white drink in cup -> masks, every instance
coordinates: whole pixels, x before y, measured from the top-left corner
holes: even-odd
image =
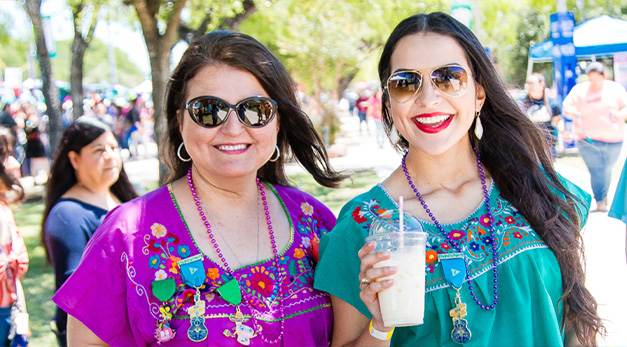
[[[386,250],[391,252],[391,258],[375,264],[375,267],[396,266],[397,272],[388,278],[394,279],[393,286],[378,293],[378,297],[383,321],[386,327],[392,327],[418,325],[423,323],[424,311],[425,265],[426,242],[427,236],[418,220],[412,216],[404,213],[400,215],[399,210],[389,210],[372,223],[370,230],[370,236],[366,237],[367,242],[376,241],[377,245],[375,251],[381,251]]]

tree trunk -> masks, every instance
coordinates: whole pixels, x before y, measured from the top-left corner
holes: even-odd
[[[88,45],[80,36],[76,37],[76,32],[74,38],[72,45],[71,72],[70,80],[71,86],[71,96],[73,107],[73,121],[83,115],[84,111],[83,106],[83,69],[85,52]]]
[[[154,125],[155,137],[159,145],[163,134],[166,129],[165,108],[164,106],[166,88],[170,73],[170,57],[171,47],[167,47],[163,45],[150,55],[150,60],[152,75],[152,96],[154,103]],[[159,159],[160,184],[163,184],[165,179],[168,175],[167,167],[161,155]]]
[[[50,153],[54,156],[58,144],[64,130],[61,120],[61,115],[59,99],[59,92],[56,87],[48,50],[46,46],[42,20],[40,12],[41,0],[25,0],[23,5],[32,22],[33,26],[42,81],[42,92],[45,98],[48,118],[48,124],[47,131],[49,138]]]

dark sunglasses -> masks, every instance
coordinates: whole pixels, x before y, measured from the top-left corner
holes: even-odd
[[[447,65],[435,68],[429,73],[431,82],[437,89],[450,96],[460,96],[464,94],[468,87],[468,79],[470,76],[466,70],[462,67],[457,65]],[[391,75],[388,80],[385,88],[391,98],[397,102],[404,103],[408,101],[421,90],[423,83],[423,74],[415,70],[400,70]]]
[[[232,110],[235,111],[240,122],[244,125],[251,128],[257,128],[262,127],[271,122],[275,115],[278,107],[275,101],[267,97],[256,96],[247,98],[242,100],[235,105],[233,105],[217,97],[211,96],[200,96],[189,101],[186,106],[190,116],[195,123],[203,127],[208,128],[216,127],[225,122]]]

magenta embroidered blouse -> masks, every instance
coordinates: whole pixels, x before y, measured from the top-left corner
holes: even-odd
[[[160,346],[238,346],[235,324],[231,319],[236,312],[235,307],[224,300],[216,289],[231,279],[223,268],[203,254],[203,263],[206,276],[200,294],[206,305],[204,316],[209,338],[201,342],[193,342],[186,335],[191,322],[187,309],[193,305],[195,290],[182,282],[177,261],[202,253],[195,245],[169,186],[165,186],[132,201],[119,206],[108,215],[87,246],[79,267],[54,296],[53,301],[62,309],[83,323],[105,342],[113,346],[155,346],[157,326],[165,314],[171,315],[170,325],[175,333],[174,338]],[[235,270],[235,276],[240,284],[244,303],[240,307],[248,327],[262,327],[261,332],[249,340],[250,346],[328,346],[331,337],[333,318],[329,294],[313,289],[314,257],[314,247],[321,236],[334,227],[336,219],[329,209],[310,195],[296,189],[276,185],[270,187],[281,201],[291,225],[291,236],[287,246],[279,252],[279,270],[275,269],[272,258]],[[160,300],[153,293],[153,282],[173,278],[175,285],[174,294],[168,299]],[[280,338],[280,323],[284,318],[284,335]],[[277,287],[277,273],[280,279],[280,291]]]

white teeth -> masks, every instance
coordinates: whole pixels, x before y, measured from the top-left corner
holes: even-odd
[[[241,150],[246,148],[247,146],[244,144],[240,144],[242,145],[224,145],[218,146],[216,147],[220,150],[229,151]]]
[[[445,121],[451,117],[451,115],[441,115],[443,116],[425,117],[418,117],[414,119],[419,123],[428,125],[432,124],[436,124]]]

